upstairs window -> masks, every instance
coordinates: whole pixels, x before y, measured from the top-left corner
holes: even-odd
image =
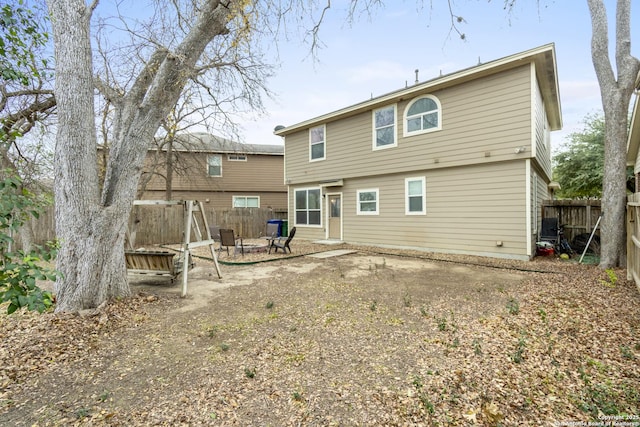
[[[215,155],[211,155],[207,157],[208,175],[212,177],[222,177],[222,163],[221,156]]]
[[[396,105],[386,107],[373,111],[373,150],[393,147],[397,145],[396,132]]]
[[[229,154],[227,157],[228,161],[247,161],[247,156],[244,154]]]
[[[405,114],[405,121],[404,136],[409,136],[439,130],[441,129],[441,108],[439,100],[433,96],[429,95],[413,100],[407,107]]]
[[[325,159],[325,125],[316,127],[309,129],[309,149],[310,161],[316,161]]]

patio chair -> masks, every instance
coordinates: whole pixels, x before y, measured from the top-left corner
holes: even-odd
[[[220,241],[220,227],[216,225],[213,225],[209,226],[211,238],[215,241],[217,242]]]
[[[289,236],[283,241],[284,238],[282,237],[272,240],[272,241],[269,247],[269,253],[271,253],[271,249],[275,247],[275,251],[277,254],[278,249],[282,249],[285,254],[287,249],[289,249],[289,253],[291,253],[290,242],[294,238],[296,231],[296,227],[293,227],[290,231]]]
[[[239,247],[242,254],[244,254],[243,242],[241,237],[236,237],[232,229],[219,229],[220,242],[220,246],[219,251],[221,252],[225,247],[228,255],[229,255],[229,247],[234,247],[234,255],[236,254]]]
[[[550,242],[554,244],[558,243],[558,237],[559,223],[558,218],[554,217],[547,218],[543,218],[542,223],[540,235],[540,240]]]

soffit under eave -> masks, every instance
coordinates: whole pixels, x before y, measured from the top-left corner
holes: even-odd
[[[551,49],[536,56],[534,60],[538,82],[542,95],[547,113],[548,122],[552,131],[563,129],[561,104],[555,57],[555,50]]]

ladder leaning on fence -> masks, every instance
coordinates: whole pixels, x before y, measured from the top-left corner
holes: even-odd
[[[155,206],[182,205],[184,210],[184,237],[180,254],[179,262],[182,267],[182,297],[187,296],[188,286],[188,272],[192,249],[204,246],[209,246],[211,253],[214,265],[218,278],[222,278],[220,267],[217,258],[216,251],[214,246],[215,242],[212,238],[204,210],[204,206],[202,202],[190,200],[182,201],[141,200],[137,200],[132,203],[138,205]],[[191,242],[191,231],[193,230],[195,236],[195,240]],[[144,256],[145,252],[137,252],[139,254]]]

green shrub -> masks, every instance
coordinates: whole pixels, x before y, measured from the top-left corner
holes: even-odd
[[[31,217],[38,217],[41,204],[32,193],[22,187],[20,178],[6,178],[0,181],[0,303],[9,302],[6,313],[10,314],[21,308],[25,307],[30,311],[35,310],[41,313],[52,306],[54,302],[52,294],[39,288],[36,283],[37,280],[55,280],[59,274],[55,271],[42,266],[41,262],[48,262],[54,259],[58,248],[57,243],[50,243],[45,247],[35,247],[30,252],[20,251],[12,251],[11,247],[14,242],[12,235]]]

